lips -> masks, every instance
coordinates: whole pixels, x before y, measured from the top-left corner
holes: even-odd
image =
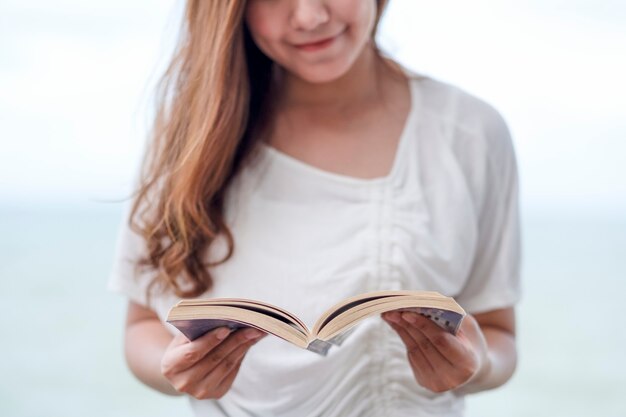
[[[322,49],[327,47],[331,45],[335,39],[339,37],[343,32],[343,31],[338,34],[334,36],[325,38],[308,43],[298,44],[294,44],[294,48],[295,47],[301,50],[308,51],[312,51]]]

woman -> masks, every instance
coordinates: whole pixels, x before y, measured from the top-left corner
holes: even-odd
[[[377,50],[373,37],[386,0],[189,0],[179,49],[162,82],[160,107],[137,193],[120,236],[117,261],[109,287],[130,297],[125,342],[127,365],[143,383],[170,395],[188,394],[197,416],[404,416],[462,416],[464,394],[497,387],[510,379],[516,364],[514,306],[519,297],[519,243],[516,163],[509,132],[502,118],[491,106],[457,88],[406,69]],[[449,335],[417,314],[394,312],[360,324],[342,346],[323,358],[251,328],[230,333],[221,327],[192,342],[164,322],[168,309],[181,297],[240,297],[258,299],[286,308],[310,324],[335,301],[363,292],[385,289],[433,290],[454,297],[469,314],[457,337]]]

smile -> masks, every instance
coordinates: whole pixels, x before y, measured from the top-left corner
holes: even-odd
[[[329,47],[337,38],[343,34],[343,30],[342,32],[335,36],[328,38],[323,39],[315,42],[303,44],[295,45],[293,46],[300,50],[309,52],[316,51]]]

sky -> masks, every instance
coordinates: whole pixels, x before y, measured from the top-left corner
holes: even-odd
[[[498,0],[453,1],[391,0],[379,32],[379,42],[393,57],[414,70],[459,86],[491,103],[502,113],[512,132],[519,163],[523,206],[529,209],[626,212],[626,58],[626,2],[603,0],[528,0],[524,1]],[[31,1],[3,0],[0,4],[0,205],[73,206],[121,199],[128,195],[140,161],[152,112],[151,90],[169,57],[176,38],[182,2],[169,0],[101,1],[82,2],[77,0]]]

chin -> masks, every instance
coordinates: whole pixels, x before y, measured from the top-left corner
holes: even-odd
[[[350,70],[352,62],[347,62],[342,60],[341,62],[331,62],[323,64],[309,64],[305,63],[300,66],[293,68],[284,68],[293,75],[298,77],[305,81],[312,83],[319,84],[331,82],[338,79],[346,74]]]

